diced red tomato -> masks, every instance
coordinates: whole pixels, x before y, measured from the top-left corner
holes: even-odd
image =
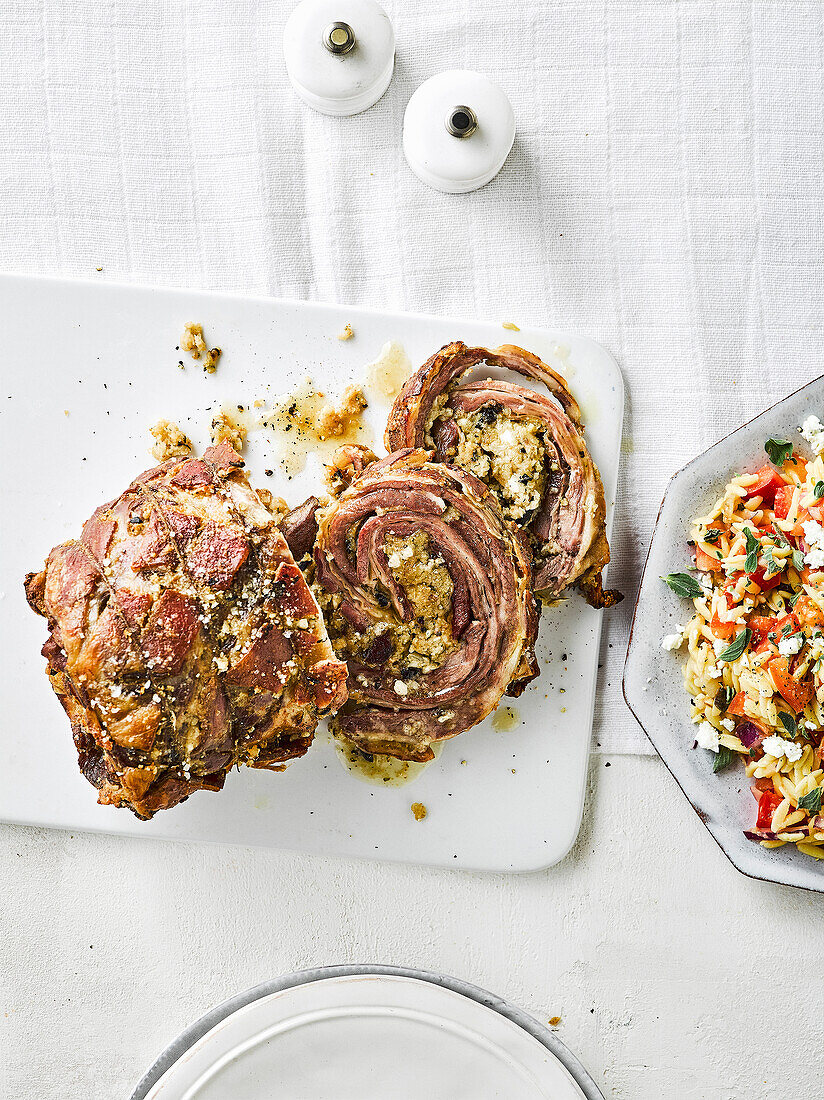
[[[814,687],[811,681],[807,680],[802,681],[793,676],[789,670],[789,660],[785,657],[778,657],[769,663],[769,672],[777,690],[794,711],[799,712],[805,708],[813,697]]]
[[[710,623],[711,632],[717,637],[722,638],[731,638],[740,630],[740,624],[733,622],[722,621],[718,618],[717,613],[714,613]]]
[[[779,473],[769,465],[765,465],[756,473],[757,481],[746,490],[747,499],[760,495],[766,504],[772,504],[778,490],[786,485]]]
[[[804,625],[810,627],[816,627],[824,624],[824,617],[818,605],[805,593],[799,597],[796,602],[794,610],[799,622]]]
[[[763,591],[768,591],[774,588],[780,584],[781,578],[780,572],[767,577],[764,566],[760,566],[751,574],[749,574],[749,580],[757,585]]]
[[[794,487],[786,484],[775,490],[773,507],[776,517],[782,519],[786,519],[790,509],[793,495]]]
[[[799,623],[794,614],[779,617],[769,616],[752,616],[747,623],[753,634],[760,642],[766,639],[767,635],[772,633],[777,635],[780,639],[786,627],[790,627],[788,633],[794,633],[799,630]]]
[[[767,789],[762,792],[758,802],[758,812],[756,824],[756,828],[766,830],[770,829],[773,815],[776,809],[782,800],[782,796],[774,791],[774,789]]]
[[[746,693],[740,690],[733,698],[726,709],[726,715],[732,715],[745,717],[744,705],[746,698]]]
[[[721,562],[704,551],[700,546],[696,545],[695,549],[696,567],[699,570],[704,572],[719,571],[722,569]]]

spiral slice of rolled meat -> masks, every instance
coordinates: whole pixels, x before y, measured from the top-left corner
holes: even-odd
[[[384,441],[389,451],[410,447],[432,448],[438,461],[458,466],[479,477],[494,492],[508,521],[523,531],[530,543],[533,559],[533,582],[536,592],[552,597],[575,584],[594,607],[610,606],[622,598],[618,592],[603,589],[602,572],[610,557],[605,528],[605,502],[602,481],[585,443],[579,408],[562,377],[529,351],[508,344],[493,351],[456,342],[440,348],[405,384],[390,413]],[[482,364],[507,369],[543,383],[549,391],[549,397],[509,382],[489,378],[462,384],[463,375]]]
[[[318,516],[318,530],[314,553],[315,585],[336,654],[349,663],[349,701],[332,721],[332,728],[365,751],[421,761],[433,758],[432,744],[451,738],[479,722],[494,709],[505,692],[517,695],[538,672],[533,649],[539,615],[531,592],[529,551],[516,530],[507,524],[494,497],[477,479],[457,468],[431,462],[425,451],[407,449],[370,464]]]
[[[43,650],[51,683],[70,719],[82,773],[99,790],[98,802],[131,808],[142,819],[173,806],[198,789],[221,790],[228,769],[236,764],[275,769],[307,751],[319,718],[345,700],[346,666],[334,656],[319,609],[276,523],[248,482],[240,456],[225,442],[206,451],[203,458],[172,459],[138,477],[119,498],[98,508],[83,528],[80,538],[53,548],[43,570],[26,578],[26,594],[33,608],[48,619],[50,634]]]

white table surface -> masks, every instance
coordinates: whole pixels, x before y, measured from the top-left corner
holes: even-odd
[[[192,1018],[225,995],[292,968],[358,959],[439,968],[506,995],[543,1019],[561,1014],[560,1033],[613,1098],[731,1100],[814,1095],[820,1080],[820,1010],[821,898],[745,880],[728,865],[656,759],[614,755],[646,749],[619,696],[620,669],[641,561],[666,478],[685,461],[736,424],[821,371],[824,360],[824,125],[824,25],[820,0],[573,0],[556,4],[480,0],[470,9],[460,0],[387,2],[399,42],[395,79],[378,106],[350,121],[315,117],[291,95],[283,70],[279,35],[292,2],[253,0],[6,0],[0,7],[0,269],[243,291],[520,322],[586,332],[608,345],[623,367],[628,387],[623,488],[618,498],[612,579],[630,598],[607,619],[592,765],[593,786],[581,839],[565,863],[543,875],[507,879],[276,854],[0,828],[0,1095],[27,1100],[125,1096],[146,1062]],[[427,190],[406,168],[399,143],[403,110],[412,92],[429,74],[450,67],[479,67],[500,81],[513,101],[518,131],[512,155],[496,181],[471,196],[443,196]],[[44,355],[60,356],[44,332]]]

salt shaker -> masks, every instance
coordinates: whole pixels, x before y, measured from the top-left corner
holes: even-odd
[[[310,107],[324,114],[344,116],[364,111],[380,99],[391,81],[394,65],[394,32],[387,14],[375,0],[302,0],[291,14],[284,29],[283,46],[287,71],[296,92]]]
[[[408,103],[404,118],[403,149],[410,167],[421,180],[437,190],[450,193],[464,193],[482,187],[500,171],[512,147],[515,133],[514,115],[508,97],[498,85],[481,73],[464,70],[450,70],[433,76],[417,89]]]

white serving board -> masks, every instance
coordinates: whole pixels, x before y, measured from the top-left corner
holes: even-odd
[[[567,854],[581,823],[602,617],[577,596],[543,614],[538,654],[544,672],[514,704],[522,723],[508,733],[496,732],[490,720],[445,745],[441,756],[405,787],[376,788],[347,773],[325,736],[283,774],[244,769],[230,774],[220,795],[204,792],[144,823],[128,812],[96,805],[96,792],[79,774],[67,719],[48,685],[40,652],[47,626],[24,602],[23,575],[39,568],[51,546],[75,535],[97,505],[118,495],[138,472],[153,465],[148,428],[162,416],[179,422],[199,447],[207,444],[211,410],[287,393],[309,375],[330,394],[339,393],[349,381],[364,381],[364,368],[390,339],[402,343],[416,368],[440,346],[454,339],[491,347],[510,342],[521,344],[566,374],[584,412],[591,451],[602,472],[610,515],[615,496],[623,409],[623,379],[612,357],[591,339],[544,330],[507,331],[498,323],[448,320],[409,314],[390,315],[344,307],[98,283],[0,276],[4,390],[0,407],[2,535],[0,542],[0,698],[0,820],[138,836],[258,845],[473,869],[524,871],[550,866]],[[253,480],[296,504],[323,484],[317,465],[288,482],[262,474],[274,465],[266,431],[253,433],[246,456]],[[188,320],[203,323],[207,340],[225,349],[217,372],[209,377],[175,347]],[[373,401],[367,414],[379,442],[388,408]],[[424,802],[429,816],[416,823],[410,803]],[[356,338],[342,343],[336,336],[349,322]]]

